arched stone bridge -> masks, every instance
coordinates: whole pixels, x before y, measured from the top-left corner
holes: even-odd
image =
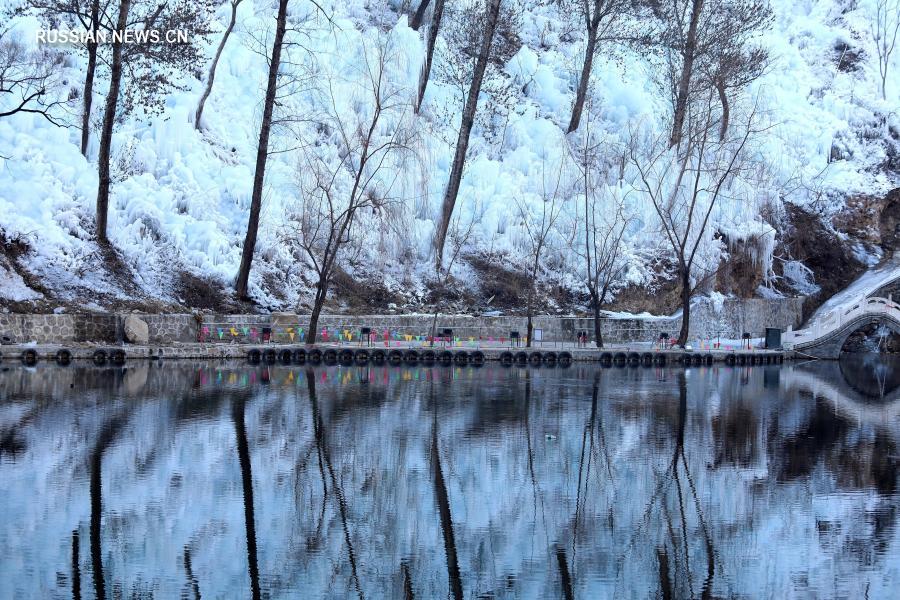
[[[788,332],[783,336],[784,348],[812,357],[826,359],[838,359],[843,346],[849,336],[861,328],[871,324],[880,324],[890,328],[896,333],[900,333],[900,305],[889,299],[876,297],[858,299],[850,305],[838,308],[827,313],[804,329]]]

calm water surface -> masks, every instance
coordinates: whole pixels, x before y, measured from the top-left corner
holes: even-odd
[[[0,598],[254,598],[745,598],[893,598],[900,583],[898,467],[900,463],[900,369],[872,358],[849,362],[780,367],[671,369],[529,368],[254,367],[227,363],[160,363],[113,368],[0,365]]]

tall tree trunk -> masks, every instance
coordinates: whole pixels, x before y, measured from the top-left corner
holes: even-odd
[[[473,126],[480,90],[490,54],[491,47],[500,11],[501,0],[489,0],[486,16],[485,29],[465,107],[463,111],[461,125],[449,180],[443,201],[441,214],[435,235],[435,250],[436,268],[439,272],[442,267],[443,251],[450,222],[455,205],[463,172],[470,133]]]
[[[90,539],[90,549],[95,597],[99,600],[106,600],[106,594],[105,582],[103,570],[102,533],[102,465],[103,455],[113,442],[125,423],[125,419],[120,415],[113,418],[104,425],[100,432],[95,446],[90,457],[90,483],[89,487],[91,508],[89,533]]]
[[[697,42],[697,31],[700,15],[703,8],[704,0],[692,0],[691,16],[683,53],[683,63],[677,90],[672,132],[670,139],[670,148],[680,144],[683,134],[683,129],[689,97],[690,86]]]
[[[459,566],[450,506],[449,495],[444,479],[441,463],[436,421],[432,430],[432,439],[431,456],[434,479],[436,501],[438,505],[442,535],[444,542],[450,590],[455,600],[460,600],[464,597]],[[431,410],[436,410],[433,405]]]
[[[195,117],[195,121],[194,125],[196,130],[200,130],[200,123],[205,104],[211,92],[216,72],[217,65],[228,39],[236,23],[236,14],[238,6],[242,0],[232,0],[231,5],[231,15],[230,20],[221,40],[209,70],[206,86],[199,102]]]
[[[270,60],[268,76],[259,141],[257,151],[256,164],[249,217],[240,266],[235,287],[238,298],[247,299],[249,276],[256,244],[258,231],[270,133],[274,107],[277,91],[277,82],[282,48],[286,30],[286,17],[288,0],[279,0],[279,4],[272,53]]]
[[[686,267],[681,267],[681,280],[682,322],[677,344],[682,347],[686,345],[688,339],[689,331],[691,290],[690,281],[690,270]]]
[[[441,23],[445,0],[436,0],[428,33],[426,52],[425,59],[420,76],[418,93],[414,111],[418,114],[424,98],[424,94],[429,80],[436,40]],[[428,0],[423,0],[423,5],[427,3]]]
[[[566,558],[565,550],[561,545],[557,545],[555,555],[556,553],[557,563],[560,573],[560,582],[562,589],[564,598],[567,600],[574,600],[575,597],[571,577]]]
[[[306,344],[311,345],[316,343],[318,331],[317,331],[319,318],[327,295],[328,281],[326,277],[321,277],[317,283],[313,306],[310,317],[309,326],[309,331],[306,337]]]
[[[122,68],[123,40],[114,38],[112,46],[112,59],[110,77],[110,86],[106,98],[104,116],[101,131],[98,165],[99,184],[96,205],[96,236],[99,243],[105,245],[109,243],[107,232],[107,224],[110,188],[111,184],[110,165],[111,144],[117,108],[122,76]],[[131,0],[120,0],[116,31],[124,32],[127,26]]]
[[[725,86],[723,80],[718,80],[716,86],[719,97],[722,107],[722,114],[719,138],[720,142],[725,142],[730,119],[730,105]]]
[[[257,547],[251,461],[245,421],[245,399],[241,398],[232,402],[232,418],[234,423],[237,442],[237,449],[241,473],[244,509],[246,544],[251,591],[251,597],[256,600],[261,598],[257,552]]]
[[[80,559],[80,547],[79,532],[76,528],[72,533],[72,591],[73,600],[81,600],[81,582]]]
[[[596,50],[598,26],[593,24],[588,31],[588,35],[586,53],[576,95],[576,99],[573,108],[567,132],[570,133],[578,129],[586,98],[594,54]]]
[[[411,28],[418,31],[421,25],[424,18],[425,13],[430,2],[430,0],[421,0],[420,3],[411,20],[410,25]],[[443,1],[439,1],[439,4],[443,5]]]
[[[93,97],[93,88],[96,68],[98,45],[95,41],[89,41],[86,45],[88,56],[88,61],[85,78],[84,90],[81,141],[81,153],[86,157],[90,135],[90,120]],[[91,26],[91,30],[94,35],[93,39],[96,40],[96,36],[99,26],[99,0],[92,0],[90,18]]]
[[[597,348],[603,348],[604,345],[602,333],[602,323],[600,315],[600,308],[601,302],[596,292],[591,292],[591,301],[594,320],[594,326],[595,344]]]
[[[534,302],[536,295],[536,280],[542,246],[540,243],[536,250],[531,273],[531,278],[527,301],[526,347],[532,347]]]

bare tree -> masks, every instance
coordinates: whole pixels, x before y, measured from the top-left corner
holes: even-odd
[[[66,101],[58,99],[60,83],[57,74],[62,64],[64,54],[47,49],[29,50],[8,31],[0,30],[0,118],[8,117],[18,113],[23,114],[37,114],[55,125],[61,125],[55,109],[64,105]]]
[[[231,9],[229,22],[223,34],[209,69],[206,85],[203,93],[199,102],[195,117],[195,129],[199,130],[203,111],[206,101],[211,93],[219,60],[226,44],[236,24],[237,10],[243,0],[230,0],[230,5]]]
[[[471,212],[468,219],[464,219],[460,211],[455,214],[448,230],[448,239],[450,243],[449,255],[444,264],[445,268],[436,272],[436,277],[432,292],[435,297],[433,304],[435,308],[430,331],[431,345],[433,346],[437,331],[437,321],[440,313],[444,312],[447,299],[453,266],[461,256],[463,249],[467,247],[475,231],[475,225],[482,220],[484,213],[483,207],[476,204]]]
[[[98,159],[99,182],[96,203],[96,236],[99,243],[108,245],[107,225],[110,188],[111,184],[110,163],[111,147],[113,130],[117,109],[122,78],[122,64],[124,40],[120,37],[113,39],[112,48],[112,58],[110,70],[110,85],[107,94],[101,131],[100,144]],[[124,32],[128,22],[128,17],[131,6],[131,0],[119,0],[116,32]]]
[[[483,79],[487,67],[501,6],[501,0],[488,0],[485,15],[485,25],[469,91],[464,109],[449,179],[443,201],[434,241],[436,270],[440,271],[442,267],[444,250],[448,229],[454,209],[464,168],[470,133],[472,129]]]
[[[88,60],[85,73],[85,80],[83,92],[83,103],[81,137],[81,152],[83,156],[87,156],[90,134],[90,123],[93,100],[93,88],[96,71],[99,46],[96,37],[99,30],[100,17],[100,0],[91,0],[91,5],[87,23],[82,22],[90,31],[92,35],[86,45]]]
[[[682,323],[677,343],[683,347],[688,340],[692,296],[716,271],[716,258],[700,256],[713,245],[709,237],[710,219],[717,204],[726,196],[730,182],[751,167],[746,151],[748,143],[755,135],[764,131],[756,126],[756,106],[751,110],[738,133],[720,142],[715,133],[716,117],[712,106],[713,96],[709,93],[705,111],[689,123],[688,136],[679,148],[670,148],[656,140],[651,141],[643,154],[635,143],[629,147],[629,158],[638,174],[639,188],[652,205],[659,220],[662,231],[675,259],[681,290]]]
[[[593,60],[597,54],[603,41],[620,39],[623,33],[620,29],[623,20],[634,4],[634,0],[573,0],[573,7],[574,11],[582,21],[586,32],[586,47],[584,59],[576,93],[576,97],[567,131],[571,132],[578,129],[587,95]]]
[[[529,203],[516,199],[519,221],[526,233],[525,242],[529,264],[529,286],[526,303],[526,325],[527,347],[532,347],[533,329],[533,319],[537,287],[537,281],[545,255],[549,251],[556,232],[556,226],[563,209],[564,201],[562,188],[564,165],[561,161],[555,175],[555,180],[548,189],[546,178],[542,177],[542,195],[537,210]]]
[[[97,41],[101,20],[107,14],[111,0],[103,0],[101,9],[101,0],[30,0],[17,10],[18,14],[30,13],[37,14],[45,23],[55,25],[64,24],[72,29],[80,27],[89,34],[84,45],[87,57],[82,96],[81,135],[81,153],[86,156],[90,137],[90,123],[93,98],[93,91],[97,68],[99,45]]]
[[[242,252],[242,256],[235,287],[238,297],[243,299],[248,297],[248,284],[258,233],[266,166],[269,153],[269,140],[278,85],[278,74],[287,26],[287,11],[289,0],[279,0],[276,21],[276,26],[271,55],[269,59],[269,68],[257,151],[256,164],[247,229]]]
[[[427,33],[426,54],[419,80],[419,88],[415,106],[416,114],[420,109],[423,101],[426,88],[430,77],[435,46],[443,14],[445,1],[443,0],[435,0],[435,5],[433,9],[431,21]],[[423,0],[416,14],[418,16],[423,7],[427,5],[428,0]],[[413,28],[418,29],[418,25],[413,25]]]
[[[614,287],[628,267],[623,251],[626,229],[631,220],[625,209],[625,197],[617,184],[610,185],[611,161],[609,155],[609,146],[605,141],[594,139],[590,127],[586,127],[580,145],[571,144],[569,152],[577,168],[581,182],[581,202],[572,218],[572,235],[570,242],[573,252],[583,263],[583,280],[588,293],[593,317],[595,346],[601,349],[603,345],[601,309],[609,300]]]
[[[108,10],[97,24],[98,28],[106,28],[111,35],[110,83],[106,97],[100,135],[98,162],[99,183],[96,204],[96,239],[102,245],[108,245],[107,223],[111,180],[110,164],[113,129],[120,118],[135,111],[139,107],[149,114],[161,110],[168,91],[183,88],[177,81],[177,74],[194,68],[201,58],[201,48],[208,34],[208,21],[213,0],[173,0],[159,4],[152,0],[119,0],[115,10]],[[167,31],[188,30],[192,32],[192,38],[186,43],[168,44],[163,38],[127,45],[125,32],[134,29],[149,31]],[[114,25],[108,24],[114,13]]]
[[[413,29],[418,31],[424,19],[425,14],[430,3],[430,0],[420,0],[419,4],[410,22],[410,27]]]
[[[892,57],[900,34],[900,0],[875,0],[874,10],[870,17],[871,34],[876,47],[882,96],[886,101],[886,85]]]
[[[371,53],[365,49],[365,68],[358,94],[351,99],[357,110],[348,110],[330,78],[326,78],[322,92],[327,109],[318,129],[332,132],[337,149],[335,153],[322,152],[320,148],[312,148],[307,152],[300,172],[299,205],[288,217],[286,235],[312,265],[316,276],[315,292],[306,341],[311,345],[316,341],[318,320],[327,297],[330,283],[343,250],[351,240],[354,226],[361,212],[370,211],[377,215],[388,210],[391,190],[400,170],[386,168],[410,147],[411,130],[406,119],[405,90],[395,86],[388,80],[387,67],[394,58],[388,41]]]
[[[723,103],[723,115],[729,117],[730,109],[726,92],[745,85],[761,75],[765,67],[766,55],[764,49],[753,47],[752,38],[756,33],[768,27],[773,16],[767,0],[654,0],[650,5],[662,26],[662,35],[657,44],[665,59],[665,79],[671,95],[673,118],[669,145],[680,145],[691,102],[694,98],[702,105],[709,87],[721,89],[720,99]]]

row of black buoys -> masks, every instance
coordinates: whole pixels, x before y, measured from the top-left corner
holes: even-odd
[[[408,364],[440,365],[447,366],[451,364],[481,366],[486,362],[486,355],[481,350],[469,351],[464,350],[452,351],[448,350],[438,351],[428,349],[421,351],[414,349],[395,349],[388,351],[377,348],[373,350],[363,349],[354,350],[346,348],[340,350],[311,348],[291,350],[285,349],[279,351],[252,349],[248,351],[247,360],[252,364],[266,363],[271,364],[278,362],[285,364],[323,363],[330,365],[339,363],[345,366],[356,364],[361,365],[370,363],[395,365]],[[508,366],[513,364],[538,366],[540,365],[569,367],[573,361],[572,354],[564,351],[559,353],[552,351],[544,352],[534,351],[530,353],[523,351],[515,353],[506,350],[499,355],[500,364]]]
[[[692,366],[712,365],[714,361],[712,354],[682,354],[678,360],[683,366]]]
[[[522,366],[530,365],[535,367],[543,365],[551,367],[559,365],[565,367],[571,366],[572,361],[572,355],[568,352],[562,352],[558,354],[552,351],[545,352],[533,351],[529,353],[525,351],[519,351],[515,353],[508,351],[504,351],[499,356],[499,361],[502,366],[510,366],[514,364]]]
[[[726,364],[731,366],[738,365],[760,365],[779,364],[784,362],[784,355],[780,354],[730,354],[725,357]]]
[[[109,362],[116,365],[121,365],[125,363],[126,355],[124,351],[120,349],[113,349],[108,352],[99,348],[92,354],[92,360],[96,366],[102,366]]]

